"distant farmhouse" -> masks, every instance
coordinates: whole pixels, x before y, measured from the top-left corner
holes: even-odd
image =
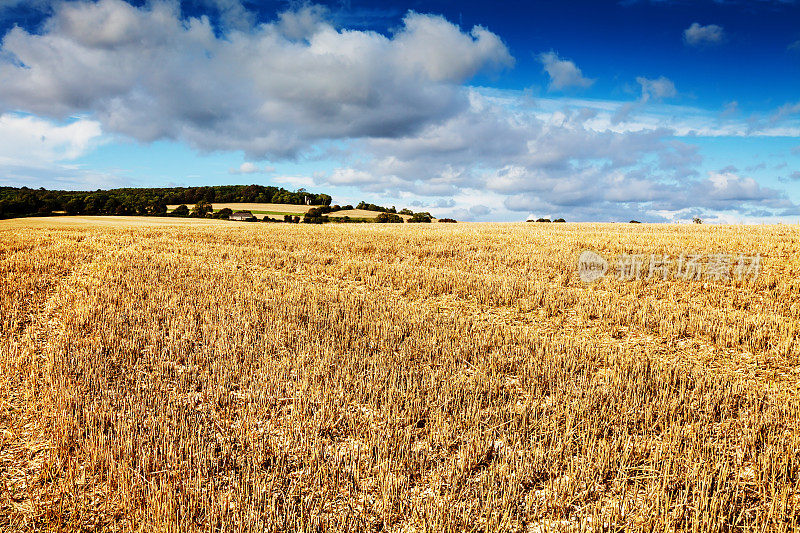
[[[257,221],[256,217],[249,211],[237,211],[229,216],[229,220],[240,221]]]

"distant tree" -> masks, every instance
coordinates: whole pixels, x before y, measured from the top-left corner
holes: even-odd
[[[364,210],[375,211],[390,213],[396,213],[396,210],[394,206],[390,208],[385,207],[374,204],[368,203],[361,201],[356,207],[356,209],[360,209]]]
[[[702,219],[696,216],[694,217],[693,218],[693,223],[697,224],[701,224],[703,223]]]
[[[328,217],[323,214],[331,210],[326,206],[322,207],[309,209],[304,215],[303,220],[304,223],[309,223],[320,224],[328,221]]]
[[[284,222],[288,223],[292,223],[293,221],[293,216],[288,214],[284,215]]]
[[[561,218],[559,218],[554,220],[555,223],[564,223],[566,222],[565,219]]]
[[[410,223],[429,223],[432,221],[432,217],[430,213],[424,212],[418,212],[413,215],[408,221]]]
[[[167,204],[162,201],[156,201],[152,206],[150,212],[152,215],[161,216],[165,215],[167,212]]]
[[[222,208],[213,215],[214,218],[223,219],[228,219],[233,213],[233,211],[229,208]]]
[[[85,206],[84,211],[88,214],[98,214],[102,211],[105,202],[100,195],[91,194],[85,197]]]
[[[454,219],[450,218],[442,218],[438,220],[438,222],[443,223],[456,223],[458,222]]]
[[[68,215],[76,215],[82,213],[84,210],[85,205],[83,199],[78,197],[70,199],[65,206],[65,210]]]
[[[552,221],[548,218],[540,218],[535,221],[537,222],[549,223]]]
[[[411,210],[407,208],[404,208],[398,212],[402,215],[407,215],[411,216],[414,214]]]
[[[184,204],[180,204],[176,209],[171,212],[175,216],[181,217],[185,217],[189,216],[190,213],[188,207]]]
[[[127,216],[135,214],[135,208],[129,204],[125,203],[120,203],[115,209],[113,214],[121,216]]]
[[[199,200],[194,206],[191,213],[192,217],[204,218],[213,211],[212,205],[208,203],[204,200]]]
[[[396,214],[382,212],[375,218],[375,222],[380,223],[403,223],[404,221],[402,217]]]
[[[636,220],[632,220],[628,223],[637,224],[641,223],[640,222]]]

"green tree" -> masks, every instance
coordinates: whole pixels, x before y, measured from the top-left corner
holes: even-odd
[[[396,214],[382,212],[374,219],[378,223],[403,223],[404,221],[402,217]]]
[[[214,218],[223,219],[228,219],[233,213],[233,211],[229,208],[223,208],[214,214]]]
[[[68,215],[76,215],[81,213],[84,211],[85,205],[83,199],[79,197],[71,198],[65,205],[65,210]]]
[[[410,223],[431,223],[433,217],[427,212],[420,212],[415,214],[407,221]]]
[[[192,210],[191,217],[204,218],[213,211],[211,204],[207,203],[204,199],[196,203]]]

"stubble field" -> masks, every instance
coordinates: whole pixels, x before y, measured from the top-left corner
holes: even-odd
[[[215,221],[177,225],[172,221],[102,223],[87,217],[82,221],[3,221],[0,230],[0,530],[237,531],[567,531],[590,530],[795,531],[800,513],[800,420],[798,407],[800,304],[800,229],[796,226],[733,227],[588,224],[238,225]],[[761,255],[758,277],[620,280],[614,276],[613,259],[624,253],[678,257],[683,252]],[[576,273],[578,254],[589,249],[613,262],[607,277],[585,285]]]

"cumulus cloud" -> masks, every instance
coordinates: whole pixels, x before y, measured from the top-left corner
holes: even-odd
[[[677,93],[676,87],[672,81],[662,76],[656,79],[650,79],[643,77],[637,77],[636,80],[641,86],[641,101],[646,102],[651,100],[660,100],[667,98],[675,97]]]
[[[269,166],[261,167],[251,162],[244,162],[237,168],[230,168],[229,171],[230,174],[246,174],[267,173],[274,172],[276,168]]]
[[[89,170],[76,161],[104,142],[100,124],[90,119],[80,118],[58,123],[27,115],[7,113],[0,115],[0,185],[5,185],[76,189],[92,189],[122,183],[113,171]]]
[[[526,112],[504,106],[496,94],[488,96],[477,90],[471,90],[469,109],[439,124],[427,126],[417,134],[389,139],[365,139],[354,148],[355,160],[318,179],[319,184],[354,186],[377,195],[395,198],[407,196],[430,197],[448,196],[456,199],[455,207],[438,209],[437,214],[466,220],[509,219],[510,213],[543,212],[556,213],[571,220],[669,220],[666,215],[688,209],[743,210],[761,209],[776,213],[794,206],[781,191],[763,187],[750,177],[741,176],[731,167],[701,178],[698,171],[703,161],[697,146],[677,140],[672,129],[662,128],[615,131],[589,126],[597,123],[596,113],[578,109],[544,116],[534,110]],[[490,211],[469,210],[479,203]]]
[[[550,78],[549,89],[561,90],[572,87],[587,88],[593,84],[595,80],[584,77],[581,70],[576,66],[574,62],[560,58],[554,51],[539,54],[538,58],[543,66],[543,70],[547,73]]]
[[[718,44],[724,41],[725,36],[723,27],[714,24],[704,25],[694,22],[683,33],[683,38],[685,43],[691,46],[696,46]]]
[[[64,124],[56,124],[38,117],[15,114],[2,114],[0,118],[0,165],[24,165],[32,162],[45,163],[73,160],[83,155],[100,142],[102,132],[98,122],[86,119],[75,120]]]
[[[324,12],[312,6],[282,14],[275,22],[259,25],[247,31],[232,30],[219,37],[208,19],[182,19],[176,3],[157,2],[138,8],[120,0],[61,3],[38,34],[16,27],[5,35],[0,53],[0,110],[22,110],[57,119],[85,112],[98,120],[105,131],[123,134],[145,142],[161,139],[179,139],[200,150],[244,150],[251,158],[294,157],[322,139],[403,136],[457,114],[469,105],[459,85],[479,72],[513,65],[513,59],[499,37],[478,25],[467,34],[441,17],[409,13],[401,26],[390,38],[373,32],[338,30],[323,18]]]

